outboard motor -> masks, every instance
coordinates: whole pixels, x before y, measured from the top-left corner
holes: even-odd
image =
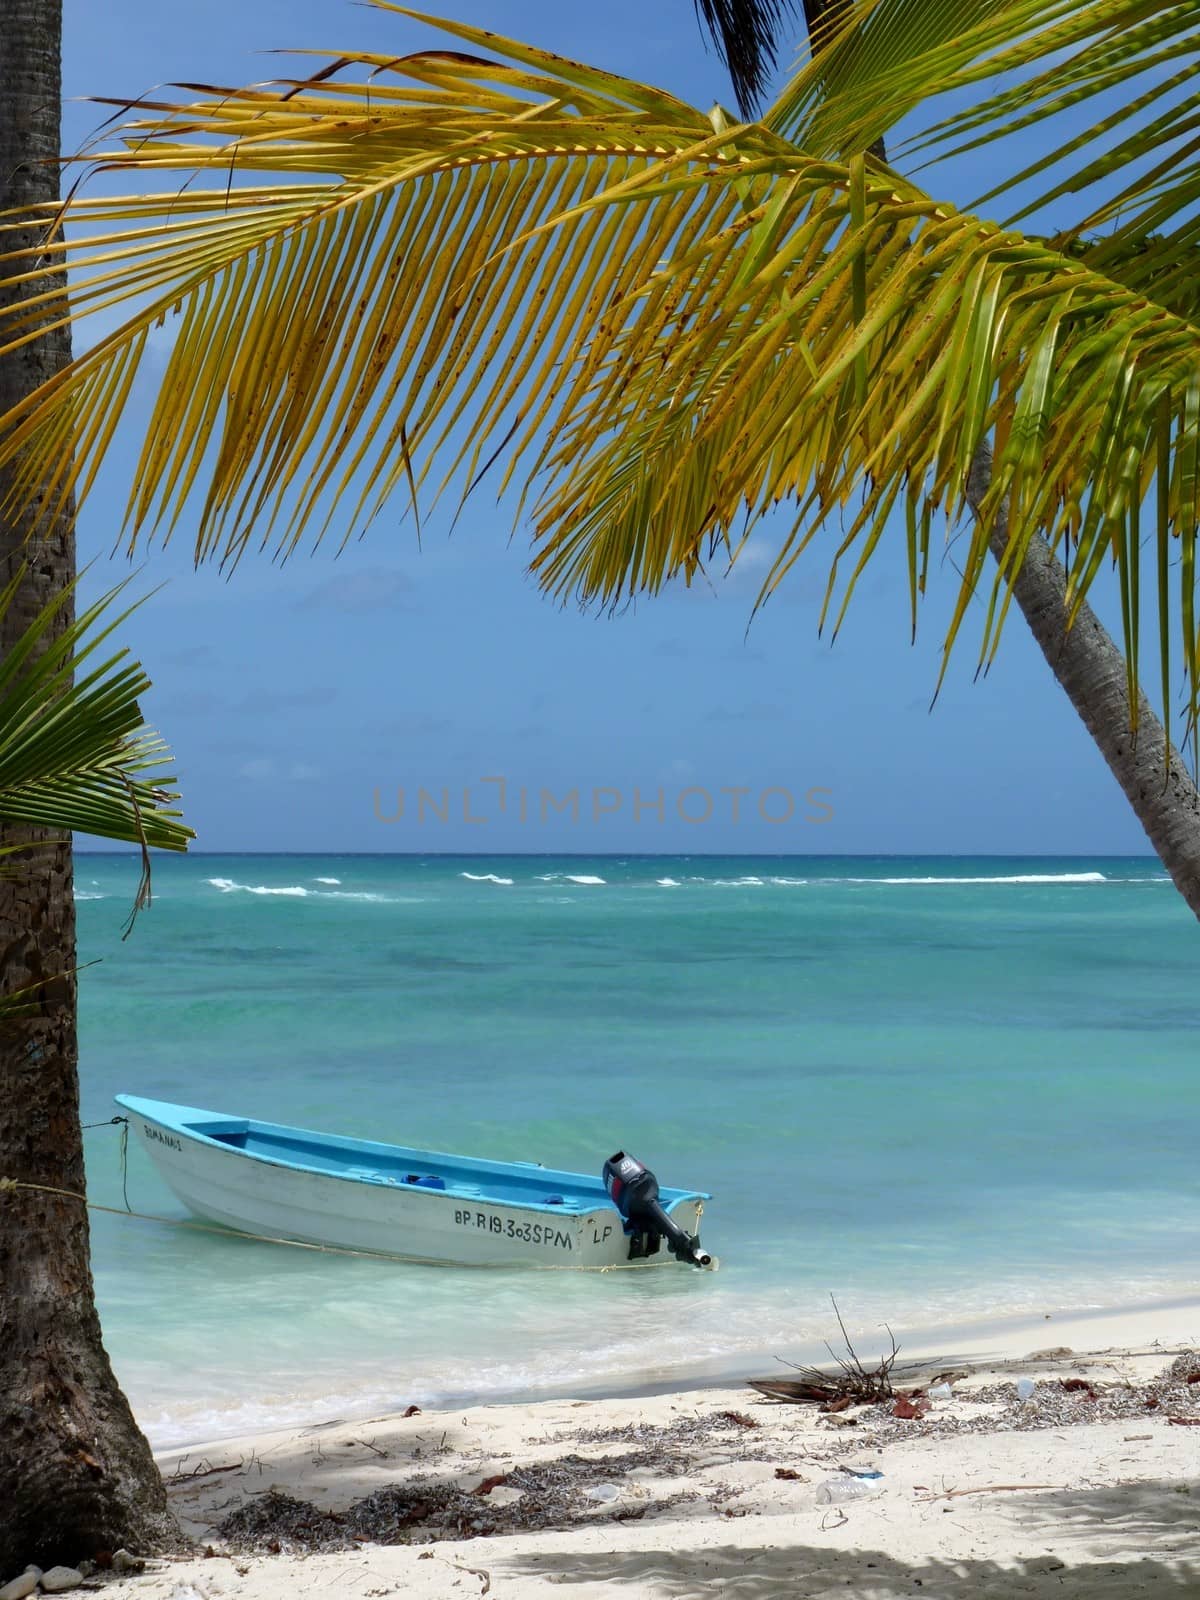
[[[619,1150],[604,1163],[603,1180],[607,1191],[623,1220],[626,1234],[631,1237],[630,1260],[640,1259],[657,1253],[662,1240],[666,1241],[668,1249],[679,1261],[701,1268],[711,1268],[713,1257],[701,1248],[698,1238],[689,1234],[671,1218],[660,1203],[658,1180],[638,1160]]]

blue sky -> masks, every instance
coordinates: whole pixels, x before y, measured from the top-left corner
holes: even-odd
[[[816,637],[824,568],[804,564],[746,632],[761,570],[751,560],[708,585],[673,591],[611,619],[580,615],[540,596],[526,574],[523,532],[510,542],[513,508],[476,497],[450,535],[448,513],[427,522],[419,551],[410,524],[383,517],[364,541],[337,558],[333,542],[280,568],[249,556],[229,579],[192,569],[187,535],[138,559],[140,591],[165,583],[124,630],[156,684],[144,710],[177,750],[189,817],[202,850],[512,850],[890,853],[1138,853],[1148,847],[1124,800],[1017,618],[988,679],[974,682],[976,636],[967,628],[936,709],[929,711],[954,572],[935,572],[918,640],[910,644],[903,530],[867,575],[843,633],[832,648]],[[214,0],[183,8],[145,0],[64,0],[66,94],[134,96],[173,80],[234,84],[273,76],[283,65],[262,52],[289,47],[410,51],[431,37],[408,20],[337,0]],[[580,7],[529,0],[444,0],[457,16],[667,87],[701,105],[731,100],[720,65],[701,37],[689,0]],[[80,524],[89,593],[128,574],[126,561],[109,559],[134,458],[127,432]],[[99,107],[68,105],[65,142],[79,145],[102,118]],[[447,820],[417,815],[417,787],[448,797]],[[559,799],[579,790],[579,821],[540,802],[543,789]],[[964,186],[983,187],[976,164],[944,180]],[[487,776],[507,779],[507,808],[501,813]],[[732,789],[746,789],[734,822]]]

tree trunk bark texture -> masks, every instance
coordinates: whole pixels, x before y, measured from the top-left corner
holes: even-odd
[[[1124,793],[1171,878],[1193,913],[1200,918],[1200,799],[1195,782],[1143,692],[1138,694],[1138,732],[1131,733],[1126,659],[1088,604],[1082,606],[1069,630],[1067,626],[1065,571],[1045,541],[1035,536],[1013,586],[1014,598],[1054,675],[1072,703]],[[968,483],[968,501],[977,510],[991,481],[992,455],[986,446],[976,455]],[[997,561],[1004,558],[1008,535],[1007,515],[1002,513],[996,520],[989,542]]]
[[[172,1536],[162,1481],[109,1364],[94,1303],[87,1210],[78,1200],[24,1188],[0,1193],[0,1583],[29,1563],[70,1562],[122,1544],[146,1548]],[[74,903],[70,838],[62,834],[0,825],[0,844],[34,847],[9,861],[0,880],[0,990],[6,994],[40,984],[32,1016],[0,1026],[0,1178],[83,1194],[84,1174],[77,1071]],[[59,187],[61,0],[0,0],[0,209],[57,199]],[[39,609],[68,586],[74,575],[74,541],[69,517],[50,524],[37,512],[17,523],[0,515],[0,584],[25,571],[15,602],[0,620],[0,654],[6,653]],[[0,411],[8,409],[70,360],[70,334],[60,330],[0,360]],[[0,280],[0,303],[9,304],[37,289]],[[0,502],[10,481],[0,473]]]

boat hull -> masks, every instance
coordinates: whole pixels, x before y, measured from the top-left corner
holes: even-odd
[[[442,1190],[411,1186],[385,1171],[320,1172],[257,1156],[190,1132],[183,1118],[150,1112],[152,1103],[119,1096],[132,1127],[170,1190],[195,1215],[239,1232],[426,1263],[571,1269],[672,1264],[665,1247],[643,1261],[629,1263],[629,1242],[616,1209],[601,1191],[594,1206],[575,1200],[570,1211],[541,1204],[506,1203],[481,1191],[471,1195],[458,1186]],[[690,1233],[698,1233],[703,1195],[685,1195],[666,1204],[670,1215]],[[220,1126],[212,1113],[195,1113],[210,1120],[208,1127]],[[362,1145],[364,1151],[391,1147]]]

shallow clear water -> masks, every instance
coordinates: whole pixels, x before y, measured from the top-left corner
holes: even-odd
[[[830,1334],[830,1291],[855,1328],[952,1322],[1020,1310],[1123,1302],[1177,1292],[1195,1279],[1198,963],[1200,933],[1153,860],[242,857],[158,861],[154,905],[126,944],[119,937],[137,875],[130,859],[90,855],[77,864],[83,960],[81,1048],[85,1122],[109,1116],[118,1090],[321,1129],[592,1172],[618,1144],[637,1153],[667,1184],[712,1189],[703,1238],[723,1259],[717,1277],[678,1270],[604,1275],[425,1268],[322,1255],[93,1213],[94,1255],[104,1331],[121,1379],[151,1435],[162,1444],[309,1415],[640,1377],[650,1369],[738,1363],[739,1352],[790,1354]],[[118,1131],[107,1126],[87,1133],[91,1198],[121,1205]],[[128,1171],[133,1209],[184,1215],[136,1147]]]

